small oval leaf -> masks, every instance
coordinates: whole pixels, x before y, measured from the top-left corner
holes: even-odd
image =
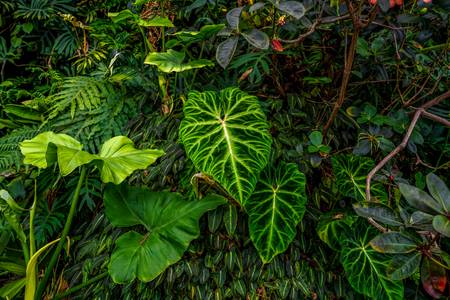
[[[237,45],[239,37],[235,36],[230,38],[229,38],[218,45],[216,52],[216,59],[220,66],[225,69],[227,67],[231,60],[234,55]]]
[[[253,29],[249,32],[245,33],[243,31],[242,35],[251,45],[259,49],[268,49],[270,43],[269,38],[266,33],[263,32],[257,29]]]

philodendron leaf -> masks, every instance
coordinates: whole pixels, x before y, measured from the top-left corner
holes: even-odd
[[[167,73],[176,72],[180,72],[193,69],[201,68],[209,66],[214,66],[214,63],[212,61],[205,59],[200,59],[184,62],[185,58],[185,53],[170,49],[166,52],[153,52],[149,54],[146,58],[144,62],[146,64],[153,65],[157,66],[160,71]]]
[[[305,205],[307,201],[305,191],[306,180],[304,174],[299,171],[297,165],[280,163],[277,168],[272,168],[268,167],[262,172],[254,193],[250,197],[244,206],[249,216],[249,228],[250,236],[264,264],[270,262],[276,255],[285,251],[296,235],[296,227],[302,218],[305,210]]]
[[[237,45],[239,37],[237,36],[233,36],[220,43],[217,48],[216,53],[216,59],[220,66],[225,69],[227,67],[231,60],[234,55]]]
[[[82,150],[82,144],[73,138],[65,134],[58,134],[51,132],[44,132],[30,140],[26,140],[20,143],[20,147],[21,151],[24,156],[24,163],[33,165],[40,168],[45,168],[51,165],[57,161],[57,146],[63,146],[75,151]]]
[[[350,214],[346,212],[330,212],[321,215],[317,226],[316,231],[320,239],[324,242],[331,248],[336,251],[340,251],[340,241],[346,238],[346,237],[351,231],[351,227],[358,217],[354,215]]]
[[[365,195],[366,179],[369,173],[376,164],[370,158],[360,157],[353,155],[338,155],[333,157],[332,158],[332,165],[340,192],[347,197],[351,197],[359,201],[363,201],[367,200]],[[376,198],[380,202],[387,202],[387,194],[383,185],[379,182],[373,181],[371,185],[371,200],[375,202]]]
[[[425,192],[421,190],[414,186],[408,184],[400,183],[399,188],[401,193],[408,203],[415,208],[434,215],[437,213],[444,213],[444,208],[435,200]]]
[[[215,195],[211,195],[197,201],[185,201],[178,193],[162,192],[152,192],[143,188],[108,185],[105,191],[104,198],[106,211],[106,215],[114,226],[125,227],[136,225],[143,225],[149,233],[143,235],[134,231],[127,232],[118,238],[109,265],[109,272],[114,282],[119,283],[129,282],[136,278],[145,282],[153,280],[169,266],[179,260],[188,247],[190,242],[199,236],[199,228],[198,221],[204,213],[226,203],[225,198]]]
[[[450,192],[448,188],[444,182],[439,177],[432,173],[431,173],[426,176],[427,187],[430,193],[437,202],[439,202],[444,211],[448,213],[450,210]]]
[[[275,4],[277,8],[289,15],[293,16],[295,19],[299,19],[304,16],[305,12],[305,8],[302,3],[301,3],[297,1],[281,1],[277,4]]]
[[[441,215],[437,215],[435,216],[434,216],[432,224],[434,229],[445,236],[450,237],[450,221],[447,216]]]
[[[259,49],[268,49],[270,43],[269,38],[266,33],[263,32],[257,29],[253,29],[249,32],[242,32],[242,36],[253,46]]]
[[[52,132],[46,132],[36,136],[30,140],[23,141],[20,145],[21,150],[25,157],[24,162],[29,163],[40,168],[45,168],[57,160],[62,175],[65,176],[69,174],[78,167],[87,164],[91,162],[95,162],[101,174],[101,178],[105,183],[112,182],[116,184],[120,183],[135,170],[144,169],[159,157],[165,153],[161,150],[148,149],[142,150],[135,149],[131,140],[123,136],[119,136],[112,138],[104,143],[99,154],[91,154],[82,150],[82,145],[70,136],[63,134],[56,134]]]
[[[404,287],[402,281],[392,281],[387,275],[386,270],[393,256],[376,252],[368,243],[377,233],[373,228],[365,226],[361,223],[354,227],[354,236],[350,238],[342,240],[341,247],[341,261],[351,286],[358,292],[372,299],[381,300],[400,300],[404,299]]]
[[[387,269],[388,277],[392,280],[402,280],[407,278],[411,276],[416,273],[420,265],[421,257],[421,253],[419,251],[411,253],[400,255],[395,255],[392,260]]]
[[[184,106],[184,118],[180,125],[180,137],[187,153],[197,169],[210,176],[222,186],[233,197],[243,205],[255,188],[259,174],[267,164],[272,140],[268,130],[269,125],[256,97],[247,94],[236,88],[229,88],[216,92],[189,92],[188,100]]]
[[[139,150],[134,148],[133,143],[130,139],[124,136],[117,136],[107,141],[102,145],[101,150],[98,156],[96,156],[98,159],[102,182],[111,182],[118,184],[122,182],[129,175],[136,170],[140,169],[144,169],[154,162],[165,153],[162,150],[150,149]]]
[[[370,241],[370,246],[378,252],[385,253],[406,253],[413,252],[417,247],[415,241],[404,235],[398,232],[389,232],[378,235]]]

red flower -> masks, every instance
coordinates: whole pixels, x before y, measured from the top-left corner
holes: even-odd
[[[284,51],[284,49],[281,43],[278,39],[273,39],[271,43],[272,43],[272,48],[276,51],[280,52]]]

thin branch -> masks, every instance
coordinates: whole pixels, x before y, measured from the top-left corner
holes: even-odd
[[[306,33],[299,35],[300,36],[295,39],[291,40],[288,40],[280,39],[281,42],[288,43],[298,43],[302,42],[305,38],[315,32],[317,26],[321,23],[321,19],[324,9],[325,5],[322,5],[321,9],[318,16],[315,21]]]

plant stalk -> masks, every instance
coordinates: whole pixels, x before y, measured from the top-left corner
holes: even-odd
[[[88,286],[93,283],[102,279],[108,275],[108,272],[104,272],[92,278],[85,282],[71,288],[70,288],[64,292],[56,295],[53,299],[54,300],[59,300],[64,298],[68,296],[73,293],[74,293],[87,286]]]
[[[61,251],[64,246],[73,218],[75,214],[80,192],[84,179],[86,175],[86,168],[81,166],[81,171],[79,179],[72,199],[70,208],[68,216],[59,241],[56,249],[51,258],[49,263],[46,268],[43,280],[39,283],[35,297],[36,300],[42,299],[42,295],[55,265],[56,265],[59,255]]]

